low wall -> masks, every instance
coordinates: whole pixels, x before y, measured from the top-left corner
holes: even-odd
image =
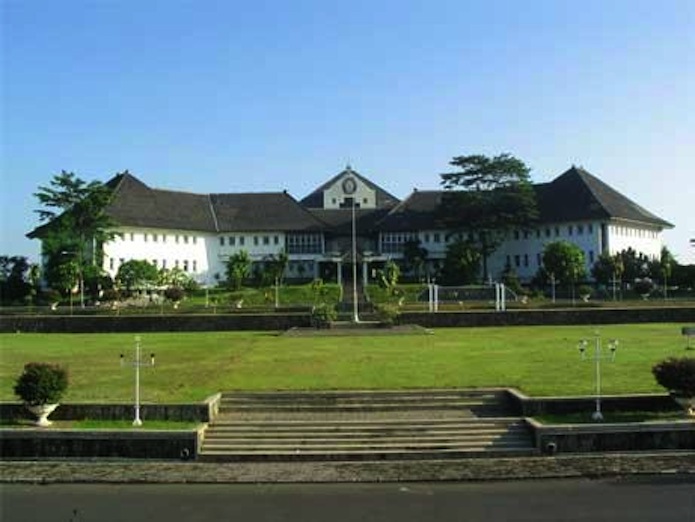
[[[221,394],[217,394],[198,404],[141,404],[140,415],[143,421],[172,421],[208,423],[217,415]],[[63,421],[71,421],[88,419],[97,420],[125,420],[134,418],[134,403],[122,404],[67,403],[60,405],[50,416],[50,420]],[[34,419],[22,403],[16,402],[0,403],[0,419],[7,420]]]
[[[3,459],[70,458],[101,458],[192,459],[196,458],[202,438],[202,430],[176,431],[165,431],[91,430],[92,431],[29,429],[0,429],[0,455]]]
[[[310,313],[269,313],[265,314],[233,313],[232,314],[110,315],[71,316],[67,315],[0,315],[0,333],[28,332],[47,333],[102,333],[106,332],[213,331],[251,330],[260,331],[284,331],[294,327],[311,327]],[[659,308],[591,309],[582,308],[555,310],[513,310],[504,312],[482,311],[440,312],[436,313],[418,312],[403,312],[399,318],[400,324],[416,324],[426,327],[455,327],[531,325],[618,324],[662,322],[695,323],[695,307],[657,307]]]
[[[695,450],[695,422],[687,420],[682,421],[614,424],[568,425],[544,425],[532,419],[528,419],[529,426],[534,430],[537,449],[547,454],[564,453],[666,450]]]
[[[430,328],[440,327],[491,326],[577,325],[620,324],[663,322],[675,322],[690,323],[695,321],[695,307],[660,307],[658,308],[579,308],[553,310],[517,310],[501,312],[487,311],[445,312],[429,313],[423,312],[419,313],[405,312],[399,318],[400,323],[411,323]]]
[[[595,397],[588,396],[576,397],[529,397],[514,389],[508,389],[507,393],[509,398],[509,403],[518,414],[527,417],[546,415],[561,415],[593,411],[595,407]],[[667,394],[638,394],[636,395],[609,395],[601,396],[601,410],[605,412],[618,411],[680,411],[680,406]]]

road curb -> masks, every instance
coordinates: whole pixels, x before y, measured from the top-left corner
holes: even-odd
[[[634,475],[674,475],[695,476],[695,451],[661,453],[569,455],[565,456],[417,461],[361,462],[253,463],[212,464],[195,462],[89,461],[60,460],[40,461],[0,461],[0,481],[7,483],[57,484],[61,483],[150,483],[154,484],[195,483],[201,484],[238,483],[353,483],[522,480],[529,479],[598,478]]]

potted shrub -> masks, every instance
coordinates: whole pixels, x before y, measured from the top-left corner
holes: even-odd
[[[47,418],[55,409],[66,390],[68,385],[67,371],[58,365],[43,363],[29,363],[24,366],[23,372],[18,378],[14,387],[14,393],[24,402],[27,407],[38,419],[36,424],[43,427],[51,425]]]
[[[652,373],[659,384],[668,390],[673,398],[685,409],[688,416],[695,416],[695,358],[684,357],[680,358],[671,357],[656,364],[652,369]]]

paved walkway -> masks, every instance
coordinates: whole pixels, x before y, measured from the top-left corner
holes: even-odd
[[[8,483],[257,483],[261,482],[276,483],[309,482],[320,483],[363,482],[440,481],[472,481],[565,478],[592,478],[642,474],[695,474],[695,451],[688,452],[573,455],[568,456],[422,461],[370,462],[278,463],[231,463],[219,464],[188,462],[153,461],[0,461],[0,481]]]

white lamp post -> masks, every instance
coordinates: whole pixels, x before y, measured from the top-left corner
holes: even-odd
[[[614,360],[619,342],[615,339],[609,340],[608,345],[610,352],[609,354],[602,354],[601,339],[599,333],[595,332],[595,347],[593,356],[587,356],[586,352],[589,345],[589,340],[583,339],[579,341],[578,346],[582,360],[590,360],[595,362],[595,386],[596,390],[595,405],[595,410],[592,415],[592,419],[599,422],[603,420],[603,415],[601,411],[601,374],[600,363],[602,359]]]
[[[153,352],[150,356],[150,361],[144,362],[141,359],[141,340],[140,336],[135,336],[135,357],[133,361],[127,362],[123,354],[120,355],[120,362],[122,367],[127,365],[135,367],[135,406],[133,426],[138,427],[142,425],[142,421],[140,417],[140,367],[153,367],[155,363],[155,355]]]
[[[359,321],[357,294],[357,263],[356,228],[355,201],[353,197],[352,208],[352,238],[353,276],[353,322],[358,323]]]

